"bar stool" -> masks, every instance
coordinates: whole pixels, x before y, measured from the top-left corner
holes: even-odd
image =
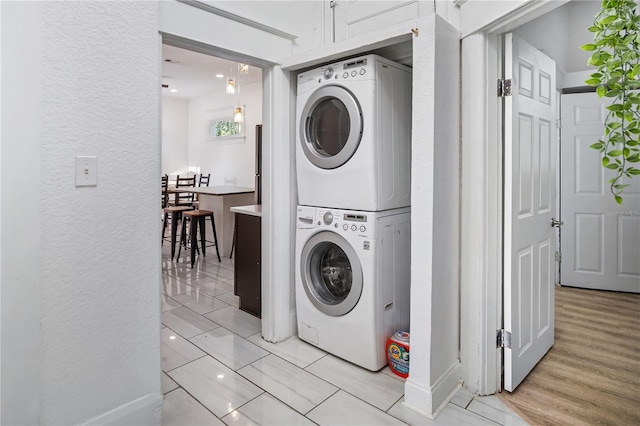
[[[178,253],[178,258],[180,257],[181,249],[183,244],[182,239],[186,234],[186,225],[187,219],[190,223],[191,260],[191,268],[193,268],[195,263],[195,255],[198,245],[197,236],[198,228],[200,228],[200,244],[203,256],[206,256],[205,219],[209,218],[211,221],[213,231],[214,241],[211,246],[215,246],[218,260],[220,262],[221,260],[218,247],[216,229],[214,216],[212,211],[206,210],[191,210],[182,212],[182,226],[181,241]]]
[[[175,247],[178,222],[182,219],[182,215],[186,212],[191,210],[192,208],[188,206],[170,206],[163,209],[164,217],[164,221],[162,233],[162,239],[161,246],[164,241],[166,226],[169,215],[171,216],[171,257],[173,260],[175,253]],[[181,244],[183,239],[181,235]]]

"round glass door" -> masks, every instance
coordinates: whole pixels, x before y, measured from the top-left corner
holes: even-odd
[[[300,125],[301,140],[303,151],[311,163],[323,169],[335,169],[348,161],[358,148],[362,133],[362,115],[360,107],[355,98],[348,90],[338,86],[326,86],[319,89],[311,95],[303,110]]]
[[[325,231],[314,235],[304,246],[300,260],[303,287],[309,299],[316,308],[327,315],[336,316],[344,315],[353,309],[359,300],[362,290],[362,271],[360,263],[355,252],[349,243],[342,237],[334,233]]]

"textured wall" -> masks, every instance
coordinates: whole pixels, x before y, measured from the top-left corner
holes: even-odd
[[[46,2],[43,10],[42,177],[41,207],[42,221],[42,355],[43,377],[42,418],[44,424],[64,424],[81,422],[159,390],[159,292],[160,256],[158,238],[160,232],[159,201],[160,148],[158,127],[159,81],[159,56],[157,26],[157,5],[152,2]],[[98,155],[98,187],[74,188],[74,155]]]
[[[3,423],[34,423],[33,409],[38,411],[37,424],[78,424],[111,412],[104,422],[128,415],[146,405],[146,424],[159,424],[160,392],[159,294],[160,266],[159,176],[160,172],[159,114],[159,47],[156,2],[45,2],[24,6],[3,7],[3,23],[37,20],[37,25],[27,36],[11,38],[13,45],[32,61],[3,62],[3,76],[10,74],[32,90],[24,95],[2,91],[2,104],[24,110],[23,118],[35,133],[15,132],[2,141],[3,152],[24,154],[2,171],[3,182],[2,193],[3,221],[10,202],[14,211],[27,207],[13,223],[3,222],[3,256],[2,305],[14,305],[31,315],[25,325],[39,324],[39,339],[28,335],[21,338],[33,344],[40,362],[29,365],[3,363],[6,358],[19,358],[22,347],[12,345],[11,334],[2,330]],[[98,185],[94,187],[74,187],[74,158],[77,154],[98,156]],[[7,372],[16,367],[30,385],[30,397],[37,405],[26,410],[7,403],[7,389],[22,387],[20,380]],[[10,241],[26,240],[38,248],[33,251],[19,250],[20,258],[4,256]],[[3,310],[3,325],[9,320],[19,329],[21,317],[8,318]],[[22,179],[4,179],[19,172]],[[23,108],[32,101],[37,108]],[[24,334],[33,331],[25,326]]]

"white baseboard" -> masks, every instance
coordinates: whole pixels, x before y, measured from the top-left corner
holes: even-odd
[[[155,394],[150,394],[128,403],[108,412],[95,417],[87,421],[82,425],[132,425],[161,425],[161,419],[163,396],[159,393]]]
[[[459,361],[456,361],[431,387],[425,387],[411,380],[410,375],[405,384],[405,397],[404,404],[410,408],[415,410],[433,419],[448,402],[455,393],[455,391],[460,386],[461,374]]]

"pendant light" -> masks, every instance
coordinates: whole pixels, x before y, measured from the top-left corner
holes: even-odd
[[[249,73],[249,66],[248,64],[240,63],[238,65],[238,70],[240,75],[248,75]]]
[[[236,107],[234,110],[234,122],[237,123],[242,123],[243,121],[243,111],[242,107]]]
[[[231,78],[229,78],[227,79],[226,90],[226,94],[235,94],[236,92],[236,83],[235,79]]]

